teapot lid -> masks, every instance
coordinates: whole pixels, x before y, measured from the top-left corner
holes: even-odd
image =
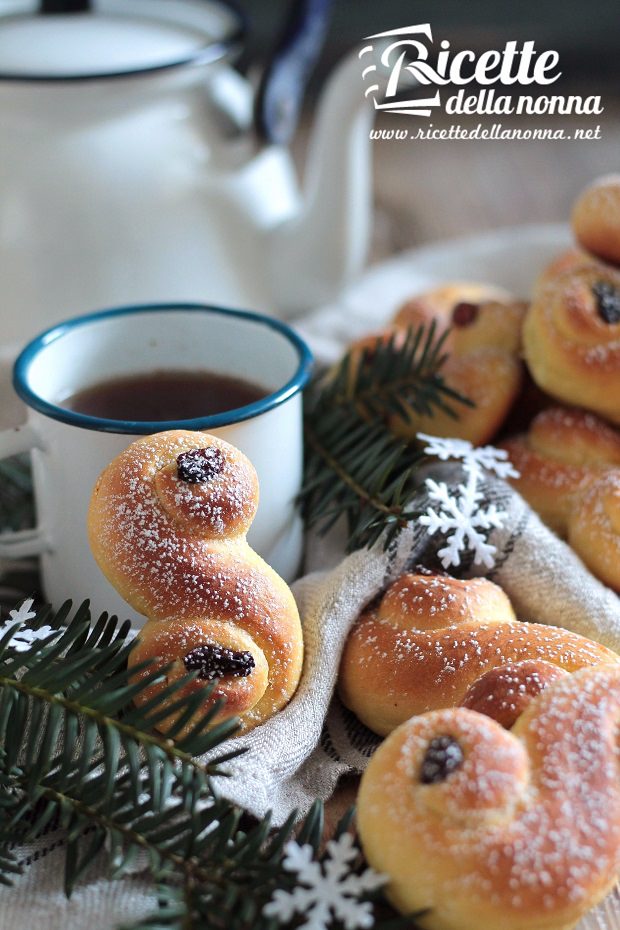
[[[204,64],[221,59],[240,43],[244,32],[244,22],[237,10],[220,0],[98,0],[91,6],[88,0],[41,0],[39,8],[32,2],[11,3],[11,14],[0,16],[0,80],[73,81],[127,76],[193,64]]]

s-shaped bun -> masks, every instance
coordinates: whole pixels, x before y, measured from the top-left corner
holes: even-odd
[[[89,514],[89,537],[94,556],[106,576],[133,608],[148,618],[129,660],[133,667],[151,658],[161,665],[170,665],[166,680],[175,680],[193,670],[198,676],[184,691],[203,690],[217,679],[215,690],[202,707],[205,713],[218,698],[227,701],[216,719],[238,716],[244,731],[258,725],[286,704],[295,691],[301,674],[303,650],[301,627],[296,605],[288,586],[248,545],[246,535],[258,506],[258,480],[252,464],[238,449],[218,438],[200,432],[170,431],[136,440],[105,469],[94,488]],[[154,682],[140,698],[145,702],[157,695],[163,686]],[[165,731],[174,720],[168,717],[159,727]]]
[[[595,415],[579,409],[555,406],[542,411],[533,419],[527,432],[499,444],[507,451],[509,459],[519,473],[519,477],[510,479],[511,483],[550,527],[562,537],[568,536],[569,518],[574,506],[575,496],[585,489],[593,480],[611,469],[620,469],[620,432]]]
[[[503,590],[486,579],[459,580],[444,575],[406,574],[392,584],[378,604],[363,612],[348,637],[341,662],[339,688],[342,701],[373,731],[384,736],[415,714],[466,703],[509,725],[524,707],[518,693],[533,694],[555,677],[555,667],[569,673],[584,666],[620,662],[618,655],[599,644],[562,628],[518,621]],[[517,697],[507,705],[506,675],[512,679]]]
[[[520,477],[509,480],[549,526],[568,541],[593,574],[615,590],[620,591],[620,431],[594,415],[578,409],[555,407],[543,411],[532,421],[529,431],[502,444]]]
[[[433,930],[568,930],[614,886],[620,866],[620,777],[617,742],[620,719],[620,665],[581,669],[552,683],[533,700],[510,732],[481,714],[463,708],[434,711],[405,722],[377,749],[362,779],[358,800],[358,825],[364,852],[371,866],[389,877],[386,894],[403,914],[421,912],[415,924]]]

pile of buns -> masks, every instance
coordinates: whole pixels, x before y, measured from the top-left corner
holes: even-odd
[[[346,643],[339,674],[340,699],[373,731],[384,737],[361,781],[357,820],[364,851],[371,865],[389,877],[388,896],[402,913],[417,913],[416,925],[435,930],[568,930],[613,887],[620,870],[620,770],[617,735],[620,722],[620,657],[602,646],[560,628],[518,621],[504,592],[486,579],[459,580],[420,569],[399,579],[361,614]],[[502,446],[520,476],[513,483],[553,531],[566,539],[596,576],[620,593],[620,175],[595,181],[576,201],[571,222],[578,245],[556,258],[537,280],[530,305],[486,284],[450,283],[409,299],[398,309],[389,327],[353,344],[355,363],[364,364],[378,340],[404,338],[407,328],[433,324],[444,336],[448,357],[443,370],[445,382],[476,405],[456,408],[458,419],[441,412],[430,419],[412,409],[390,421],[394,432],[410,441],[420,432]]]
[[[556,258],[537,280],[529,306],[501,289],[484,284],[451,283],[409,298],[397,311],[389,327],[355,343],[351,351],[361,365],[378,341],[405,334],[408,328],[433,323],[439,333],[445,333],[447,360],[442,371],[445,383],[474,403],[474,407],[452,404],[457,418],[441,410],[429,418],[408,407],[406,417],[391,416],[391,428],[409,441],[419,432],[465,439],[477,446],[492,441],[507,448],[511,461],[522,476],[512,483],[555,532],[566,538],[592,572],[614,590],[620,590],[620,175],[603,177],[585,190],[575,204],[571,223],[578,245]]]

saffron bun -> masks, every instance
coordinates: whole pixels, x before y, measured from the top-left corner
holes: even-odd
[[[431,432],[435,435],[465,439],[477,446],[488,442],[500,428],[519,393],[523,380],[523,366],[520,359],[521,332],[526,306],[501,289],[481,284],[457,283],[435,289],[408,300],[398,311],[390,327],[359,340],[351,347],[354,360],[359,364],[371,354],[374,346],[389,339],[404,340],[406,329],[435,324],[437,335],[445,334],[444,348],[448,356],[441,370],[444,382],[455,391],[472,402],[471,406],[448,400],[454,415],[438,408],[431,417],[406,405],[407,417],[393,415],[389,424],[396,434],[409,441],[419,432]]]
[[[548,280],[536,289],[533,301],[526,315],[523,331],[524,356],[533,378],[543,391],[564,402],[589,409],[614,422],[620,423],[620,271],[596,264]]]
[[[527,663],[523,675],[532,673],[531,662],[544,663],[538,671],[542,684],[548,679],[548,664],[570,673],[584,666],[620,661],[616,653],[579,635],[557,627],[517,621],[506,594],[497,586],[484,578],[461,580],[441,575],[409,573],[403,576],[390,586],[378,604],[363,612],[349,634],[341,661],[338,684],[342,701],[367,726],[377,734],[385,736],[409,718],[428,711],[457,706],[470,699],[476,683],[495,668]],[[500,686],[494,698],[486,681],[483,706],[490,716],[506,717],[505,692]]]
[[[416,913],[416,925],[431,930],[568,930],[614,886],[620,866],[620,776],[616,736],[620,719],[620,665],[602,665],[558,678],[534,698],[510,731],[483,715],[466,708],[436,710],[405,722],[378,747],[362,778],[357,805],[358,830],[365,856],[372,867],[388,877],[387,896],[401,913]]]
[[[591,572],[611,588],[620,594],[620,469],[614,469],[599,476],[589,484],[583,492],[577,496],[570,514],[568,528],[568,542],[579,555]]]
[[[610,174],[596,180],[585,189],[575,203],[572,213],[572,225],[577,240],[584,249],[604,260],[616,264],[620,264],[620,174]]]
[[[533,419],[527,432],[498,444],[508,452],[508,457],[520,477],[508,479],[551,529],[564,538],[568,537],[569,519],[575,505],[575,497],[597,477],[612,468],[620,469],[620,432],[595,415],[576,408],[560,407],[556,405],[541,412]]]
[[[138,439],[109,464],[98,479],[92,495],[88,517],[89,540],[93,554],[105,575],[134,609],[148,618],[130,657],[130,669],[152,659],[150,667],[136,671],[136,681],[159,667],[166,667],[165,681],[174,681],[194,670],[198,675],[174,697],[215,686],[215,691],[204,699],[199,712],[184,726],[184,733],[219,700],[225,702],[214,720],[239,717],[242,732],[253,728],[284,706],[295,692],[301,673],[303,653],[301,625],[296,605],[288,586],[248,545],[246,535],[258,506],[258,480],[252,463],[234,446],[206,433],[174,430]],[[159,694],[165,682],[157,680],[140,695],[139,702],[148,702]],[[177,719],[173,713],[157,726],[165,733]]]
[[[466,404],[448,397],[447,404],[451,411],[435,407],[431,416],[423,413],[404,403],[407,416],[391,415],[388,422],[394,434],[412,442],[418,432],[427,432],[437,436],[461,438],[478,445],[485,444],[495,435],[505,420],[522,386],[523,368],[517,357],[494,347],[488,346],[463,355],[449,353],[441,369],[442,378],[446,385],[472,403]],[[385,330],[362,337],[351,347],[355,364],[363,364],[365,359],[370,358],[376,345],[394,338],[396,346],[404,339],[405,331]]]

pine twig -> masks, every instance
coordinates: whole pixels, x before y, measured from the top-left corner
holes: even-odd
[[[138,922],[133,929],[204,930],[276,930],[280,925],[262,911],[277,888],[292,888],[295,880],[282,864],[286,843],[295,833],[295,812],[279,829],[271,830],[269,814],[247,829],[243,812],[216,792],[215,782],[226,773],[221,764],[241,751],[223,745],[235,723],[213,725],[216,707],[188,735],[173,741],[155,732],[152,725],[162,714],[196,712],[205,692],[179,698],[180,689],[193,676],[166,686],[164,711],[153,702],[137,707],[132,701],[161,674],[161,670],[135,680],[135,669],[127,671],[127,657],[132,645],[128,623],[119,627],[116,618],[104,615],[91,627],[87,603],[71,615],[70,603],[53,615],[46,609],[39,610],[32,626],[42,632],[23,653],[14,647],[15,627],[0,632],[0,884],[9,885],[22,869],[14,848],[40,838],[51,825],[65,830],[65,891],[70,894],[97,854],[107,848],[113,877],[120,877],[132,869],[139,855],[146,857],[153,880],[160,883],[160,905],[157,912]],[[317,858],[323,830],[322,807],[318,802],[297,830],[297,842],[310,844]],[[221,747],[208,764],[193,757]],[[382,930],[383,918],[374,925]]]
[[[347,522],[348,550],[373,545],[382,535],[385,548],[415,515],[410,503],[418,487],[417,469],[423,458],[416,444],[402,440],[392,429],[393,420],[410,421],[417,415],[430,416],[437,409],[457,418],[458,405],[471,403],[445,383],[441,371],[447,357],[443,351],[446,334],[437,336],[435,325],[408,331],[404,339],[396,335],[361,353],[348,353],[334,372],[315,381],[307,392],[305,410],[306,468],[300,501],[306,522],[324,534],[343,516]]]

